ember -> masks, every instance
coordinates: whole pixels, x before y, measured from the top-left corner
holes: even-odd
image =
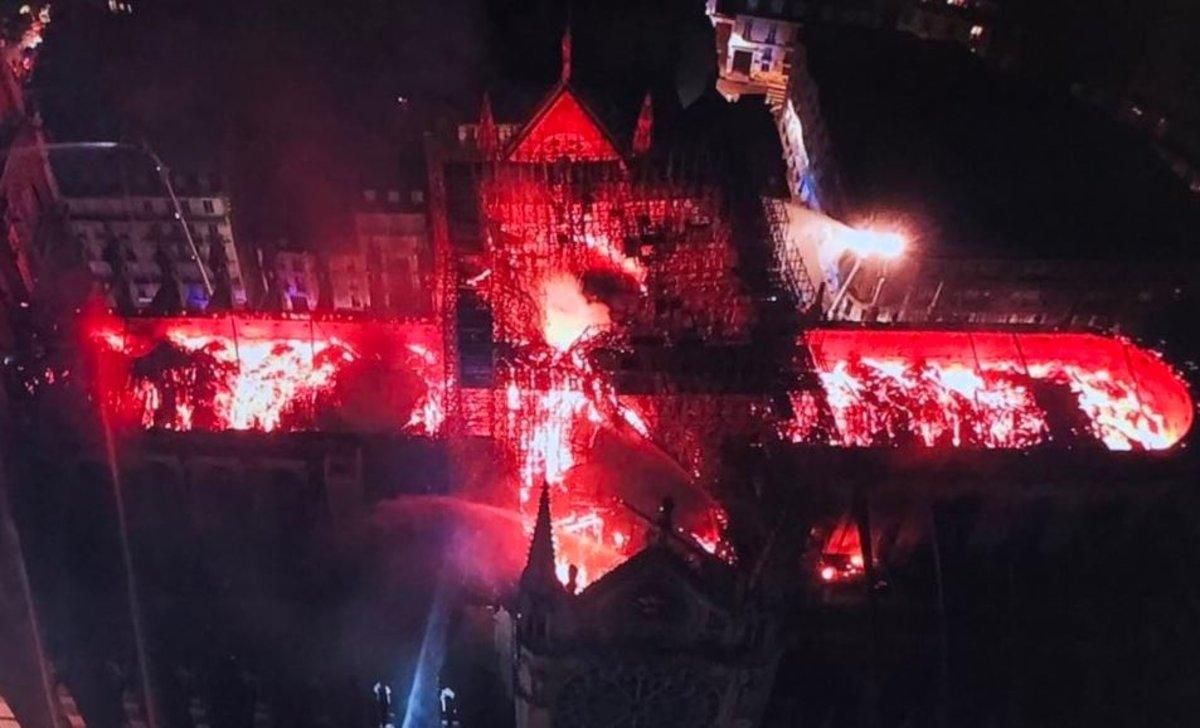
[[[910,443],[928,447],[1024,448],[1051,442],[1066,446],[1094,439],[1111,450],[1166,449],[1180,440],[1190,427],[1194,413],[1185,385],[1160,359],[1125,341],[1084,334],[1039,334],[819,330],[808,333],[802,345],[813,355],[822,391],[791,393],[795,417],[782,428],[786,437],[797,442],[827,441],[842,446],[895,446]],[[825,405],[834,427],[820,427]]]
[[[307,430],[352,428],[362,430],[403,429],[419,434],[436,435],[443,422],[442,399],[445,377],[433,345],[436,333],[417,325],[322,323],[301,320],[275,321],[230,318],[134,320],[121,329],[109,322],[92,327],[90,337],[100,350],[107,401],[122,420],[147,429],[188,430]]]
[[[600,478],[586,471],[598,449],[597,440],[604,436],[626,438],[650,447],[645,424],[637,413],[619,402],[607,378],[593,371],[578,349],[564,354],[533,356],[530,364],[511,367],[503,391],[505,419],[502,431],[497,433],[515,458],[518,477],[519,499],[527,530],[531,532],[536,489],[543,482],[550,484],[554,498],[557,568],[560,580],[566,583],[570,564],[578,568],[577,584],[582,588],[604,574],[641,546],[647,523],[641,514],[632,510],[620,493],[619,472]],[[722,546],[719,509],[707,501],[706,512],[689,514],[683,538],[691,537],[701,549],[714,554],[729,555]]]
[[[494,338],[505,345],[486,430],[508,449],[517,475],[517,501],[532,532],[535,494],[544,481],[551,487],[561,580],[565,582],[569,563],[579,568],[578,585],[586,586],[640,547],[648,516],[664,493],[621,492],[634,481],[627,468],[604,472],[606,457],[669,461],[674,486],[689,493],[679,523],[703,551],[728,555],[720,536],[720,509],[654,440],[653,413],[636,409],[618,398],[611,374],[592,363],[602,343],[608,351],[620,351],[633,335],[652,332],[684,337],[704,328],[708,339],[744,339],[752,319],[752,305],[735,275],[736,259],[719,189],[713,184],[683,185],[649,167],[632,168],[568,86],[560,86],[548,97],[530,123],[502,155],[490,137],[482,147],[487,157],[480,184],[482,209],[487,221],[487,258],[484,271],[470,280],[491,308]],[[652,290],[675,305],[656,305]],[[473,411],[463,415],[468,422],[479,422]],[[493,128],[484,118],[480,129]]]
[[[816,572],[822,582],[829,583],[838,583],[857,579],[864,574],[865,565],[860,535],[856,524],[848,517],[842,517],[836,524],[824,542],[817,565]]]

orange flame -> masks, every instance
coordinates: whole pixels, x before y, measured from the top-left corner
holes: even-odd
[[[896,445],[910,440],[927,447],[1027,448],[1062,437],[1068,445],[1076,438],[1094,438],[1110,450],[1169,449],[1189,431],[1193,417],[1191,398],[1179,377],[1153,354],[1120,339],[1083,334],[1064,334],[874,330],[870,331],[822,330],[809,332],[802,344],[815,361],[821,392],[792,392],[794,418],[782,427],[784,436],[799,443],[818,436],[821,405],[826,403],[833,427],[826,435],[832,444],[847,446]]]
[[[336,335],[315,330],[307,321],[248,320],[254,335],[237,335],[238,322],[231,319],[163,319],[148,321],[157,331],[119,333],[110,322],[93,325],[89,336],[102,352],[116,356],[116,367],[128,373],[109,372],[117,379],[104,382],[105,397],[142,427],[185,431],[195,429],[273,431],[283,429],[315,429],[320,424],[314,419],[318,408],[335,408],[339,403],[339,388],[350,384],[344,372],[367,361],[359,348]],[[438,434],[444,421],[444,375],[439,357],[430,345],[411,340],[380,362],[381,376],[391,377],[407,370],[421,383],[406,420],[401,413],[383,412],[384,422],[409,432],[426,435]],[[381,332],[351,324],[338,324],[346,333],[369,339]],[[286,333],[302,330],[309,334],[307,338]],[[386,408],[386,399],[377,408],[368,403],[368,409]]]

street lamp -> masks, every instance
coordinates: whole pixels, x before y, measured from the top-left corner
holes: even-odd
[[[874,258],[886,261],[896,259],[903,255],[908,242],[904,235],[894,232],[885,232],[868,230],[848,229],[835,238],[834,243],[842,248],[840,252],[848,252],[854,255],[855,262],[846,278],[834,297],[828,310],[832,316],[836,316],[837,310],[865,259]]]

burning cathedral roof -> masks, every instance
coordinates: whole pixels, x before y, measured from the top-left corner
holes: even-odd
[[[613,134],[571,87],[568,61],[561,78],[519,130],[502,140],[486,106],[477,135],[477,213],[482,217],[480,270],[455,280],[488,308],[491,344],[488,375],[469,388],[456,369],[458,338],[447,338],[446,318],[401,322],[245,315],[97,322],[88,333],[99,363],[104,400],[127,426],[145,429],[386,432],[427,437],[478,435],[496,443],[497,460],[489,470],[489,502],[515,508],[520,527],[532,533],[539,488],[554,498],[555,576],[565,582],[572,564],[583,588],[640,550],[646,519],[664,493],[679,503],[678,528],[696,547],[723,560],[736,559],[724,537],[725,514],[706,488],[726,442],[783,442],[814,448],[906,448],[1016,451],[1047,447],[1161,451],[1176,447],[1191,429],[1195,405],[1181,377],[1154,353],[1123,339],[1080,333],[816,328],[798,332],[794,312],[779,325],[766,254],[752,221],[759,214],[761,189],[747,181],[764,168],[742,154],[736,124],[748,107],[704,107],[669,124],[655,124],[653,104],[644,104],[629,143]],[[632,388],[618,359],[638,347],[659,365]],[[715,360],[771,372],[735,387],[728,372],[696,377]],[[651,151],[648,135],[672,142]]]
[[[815,385],[790,391],[791,409],[762,415],[775,419],[785,440],[835,447],[903,446],[1002,449],[1096,444],[1111,450],[1161,450],[1176,446],[1191,430],[1195,406],[1186,384],[1163,358],[1122,338],[1078,333],[821,328],[804,333],[797,349],[800,365],[816,377]],[[441,366],[441,337],[434,324],[366,321],[275,320],[268,318],[232,315],[214,318],[111,319],[90,329],[90,343],[108,362],[106,385],[122,393],[121,404],[131,424],[152,429],[261,430],[388,429],[438,434],[445,416],[440,403],[447,373]],[[590,419],[616,417],[627,427],[648,432],[658,413],[638,411],[654,405],[654,396],[626,397],[614,389],[607,401],[584,394]],[[389,381],[396,411],[353,414],[352,379],[378,375]]]

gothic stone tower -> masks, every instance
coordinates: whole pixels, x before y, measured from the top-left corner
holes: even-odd
[[[758,725],[770,691],[778,657],[771,625],[732,569],[686,541],[671,524],[668,502],[651,544],[578,593],[556,580],[548,489],[543,488],[528,561],[520,584],[514,634],[514,696],[517,728],[547,728],[551,726],[746,727]]]

